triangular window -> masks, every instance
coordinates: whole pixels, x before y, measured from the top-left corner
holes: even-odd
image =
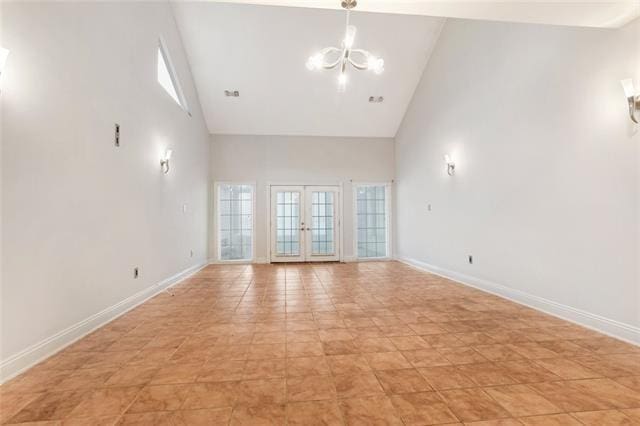
[[[176,74],[164,43],[161,38],[159,41],[157,53],[157,78],[158,82],[178,105],[179,105],[186,111],[188,111],[187,105],[181,90]]]

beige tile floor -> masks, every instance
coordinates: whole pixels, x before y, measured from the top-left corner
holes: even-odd
[[[640,425],[640,349],[558,319],[393,261],[354,264],[211,266],[166,293],[156,297],[0,387],[0,421],[5,424],[72,425],[101,425],[124,424],[155,425],[281,424],[298,425],[414,425],[447,424],[506,425]]]

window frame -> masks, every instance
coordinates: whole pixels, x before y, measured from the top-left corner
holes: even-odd
[[[255,239],[256,233],[256,182],[217,181],[215,181],[214,184],[214,194],[215,216],[214,220],[215,224],[216,252],[216,262],[221,263],[253,263],[255,260],[255,253],[256,243]],[[252,197],[251,196],[252,206],[252,213],[251,253],[251,257],[248,259],[222,259],[221,235],[220,204],[220,187],[223,185],[233,185],[238,186],[242,185],[251,187]]]
[[[352,188],[353,224],[353,242],[354,258],[358,261],[374,261],[389,260],[393,258],[392,249],[392,212],[391,208],[392,204],[392,182],[384,181],[386,182],[352,182]],[[385,222],[386,226],[385,233],[386,256],[378,257],[360,257],[358,253],[358,203],[357,192],[359,188],[376,187],[384,186],[385,194]]]
[[[178,99],[177,105],[191,117],[191,114],[186,97],[183,91],[182,86],[166,43],[163,37],[159,35],[157,46],[156,57],[159,50],[163,59]],[[161,88],[166,92],[166,90],[158,80],[157,71],[156,72],[156,81]],[[170,94],[166,93],[173,101],[175,101]]]

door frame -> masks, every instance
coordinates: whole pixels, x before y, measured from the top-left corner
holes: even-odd
[[[271,194],[273,186],[293,186],[314,187],[318,186],[325,187],[336,187],[338,191],[338,199],[339,201],[337,218],[338,222],[338,243],[339,251],[338,262],[344,262],[344,252],[343,233],[344,219],[343,215],[344,209],[344,190],[342,182],[293,182],[287,181],[285,182],[267,182],[265,190],[265,194],[267,202],[265,207],[267,218],[267,236],[268,258],[268,263],[273,263],[272,242],[272,205]]]

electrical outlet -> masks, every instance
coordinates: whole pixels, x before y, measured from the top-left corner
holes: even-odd
[[[429,212],[432,211],[432,206],[433,205],[429,204],[427,205],[427,209]]]
[[[133,273],[133,278],[136,279],[139,277],[139,268],[137,267],[135,267]]]
[[[193,250],[190,250],[190,257],[193,257],[194,255],[194,254]]]
[[[118,147],[120,146],[120,125],[116,123],[115,125],[115,129],[114,142],[115,146]]]
[[[182,209],[183,213],[186,213],[187,211],[187,204],[183,204]]]
[[[469,264],[473,264],[473,255],[468,255],[468,262]]]

